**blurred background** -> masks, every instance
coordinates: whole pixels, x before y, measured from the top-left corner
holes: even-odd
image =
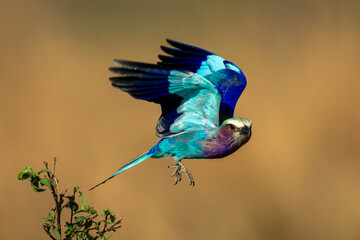
[[[61,181],[62,187],[78,185],[88,194],[89,203],[97,209],[110,208],[119,216],[123,216],[123,226],[111,239],[175,239],[244,239],[249,240],[360,239],[360,110],[359,106],[360,73],[360,5],[358,1],[315,1],[311,0],[281,1],[167,1],[163,0],[105,1],[21,1],[2,0],[0,11],[0,149],[2,169],[0,185],[1,189],[0,239],[47,239],[41,227],[42,218],[53,205],[49,191],[39,194],[32,191],[29,184],[17,180],[17,172],[28,164],[36,171],[43,167],[43,161],[52,161],[53,155],[59,158],[56,172]],[[238,103],[235,115],[253,119],[253,135],[251,141],[237,152],[221,160],[183,160],[196,179],[196,186],[191,188],[186,180],[175,186],[168,165],[174,163],[173,159],[151,159],[127,171],[94,191],[86,192],[90,187],[107,177],[128,160],[146,151],[158,141],[154,129],[160,110],[158,105],[133,99],[110,85],[108,67],[113,65],[114,57],[155,63],[166,38],[177,40],[204,48],[220,55],[241,67],[248,80],[248,85]]]

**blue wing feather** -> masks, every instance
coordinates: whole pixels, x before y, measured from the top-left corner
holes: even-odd
[[[247,83],[246,78],[241,69],[231,62],[209,51],[193,46],[167,39],[167,42],[174,48],[162,47],[165,53],[166,53],[172,56],[159,55],[159,59],[162,61],[157,65],[191,71],[205,77],[210,80],[213,84],[217,86],[222,96],[219,112],[220,118],[220,123],[226,119],[233,117],[234,109],[238,99],[245,88]]]
[[[109,70],[119,76],[109,78],[113,85],[128,93],[135,98],[157,103],[161,105],[162,110],[162,114],[158,120],[156,128],[156,132],[157,136],[162,137],[170,136],[179,130],[173,125],[177,119],[182,119],[187,116],[187,112],[194,111],[198,111],[203,107],[195,103],[189,105],[184,103],[192,98],[195,98],[204,104],[215,100],[217,98],[212,99],[208,94],[200,94],[200,89],[207,85],[208,90],[213,87],[217,89],[212,93],[221,98],[216,115],[219,115],[217,124],[221,124],[225,119],[233,117],[235,105],[238,99],[246,86],[246,79],[240,68],[234,64],[211,52],[197,47],[167,39],[167,42],[174,48],[162,46],[161,49],[169,55],[159,55],[160,62],[157,65],[131,61],[121,60],[114,60],[120,67],[113,67]],[[196,73],[192,75],[188,71]],[[214,109],[208,109],[211,113]]]

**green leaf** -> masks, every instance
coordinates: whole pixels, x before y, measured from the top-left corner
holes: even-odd
[[[116,216],[112,214],[110,216],[110,223],[114,223],[116,219]]]
[[[26,172],[20,171],[18,174],[18,180],[24,180],[28,178],[29,176],[30,175]]]
[[[48,172],[48,173],[52,174],[51,170],[47,169],[41,169],[38,173],[38,175],[44,172]]]
[[[52,220],[52,216],[50,212],[49,211],[48,216],[42,217],[45,219],[51,221]]]
[[[86,205],[87,199],[87,197],[85,193],[81,193],[82,201],[81,206],[82,204],[82,207]]]
[[[71,195],[73,196],[64,196],[69,200],[68,203],[64,206],[68,208],[69,208],[73,211],[76,212],[79,208],[78,204],[75,201],[75,195]]]
[[[113,212],[109,209],[103,209],[104,214],[107,215],[111,214]]]
[[[79,222],[84,220],[87,218],[84,216],[80,216],[75,218],[75,222]]]
[[[81,206],[83,207],[79,210],[75,212],[75,214],[79,213],[84,212],[91,214],[97,214],[97,210],[96,210],[91,206]]]
[[[49,180],[45,178],[40,178],[39,183],[43,185],[43,186],[47,186],[50,190],[52,187]]]
[[[38,175],[37,174],[33,172],[29,172],[29,175],[31,179],[29,180],[32,181],[36,181],[38,179]]]
[[[61,207],[64,202],[64,199],[62,197],[59,202],[59,204]]]
[[[76,240],[84,240],[86,239],[82,236],[77,236]]]
[[[53,228],[53,233],[54,235],[57,240],[61,240],[61,236],[59,230],[57,228]]]
[[[79,209],[79,207],[77,203],[72,201],[69,201],[68,203],[68,207],[75,212]]]
[[[105,235],[101,234],[101,238],[102,240],[106,240],[110,239],[111,235],[109,237],[105,237]]]
[[[87,238],[90,240],[94,239],[93,238],[89,233],[86,233]]]
[[[39,188],[38,183],[37,181],[36,183],[32,183],[31,185],[34,191],[37,192],[41,192],[45,191],[45,189]]]
[[[25,168],[18,173],[18,179],[20,180],[24,180],[28,178],[29,178],[30,175],[28,174],[33,171],[31,167],[27,166]]]
[[[91,227],[93,223],[93,221],[88,221],[87,223],[86,221],[84,228],[87,229]]]
[[[73,232],[72,231],[71,229],[67,229],[65,232],[65,235],[69,235]]]
[[[65,199],[66,197],[69,201],[70,202],[74,202],[75,200],[75,196],[73,195],[69,196],[65,196]]]

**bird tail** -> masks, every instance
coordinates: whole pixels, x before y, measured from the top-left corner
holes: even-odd
[[[145,160],[151,157],[154,154],[149,154],[149,151],[138,156],[133,159],[132,159],[125,164],[120,168],[112,175],[108,178],[102,182],[98,184],[90,189],[88,190],[90,191],[99,186],[100,185],[104,184],[104,183],[113,178],[120,173],[128,169]]]

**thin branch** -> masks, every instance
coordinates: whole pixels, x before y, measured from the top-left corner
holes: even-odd
[[[108,221],[108,216],[110,215],[106,215],[105,217],[104,224],[103,231],[105,231],[108,223],[107,219]]]
[[[54,176],[55,173],[55,168],[57,160],[57,159],[55,156],[53,159],[54,164],[53,162],[53,171],[52,172]]]
[[[48,234],[51,239],[56,240],[57,240],[55,237],[54,238],[50,232],[50,228],[46,225],[43,225],[43,227],[44,231]]]
[[[55,206],[56,210],[55,215],[56,213],[57,227],[57,228],[61,236],[61,208],[60,203],[62,199],[62,197],[57,194],[56,188],[57,184],[55,186],[54,180],[56,183],[56,178],[54,174],[56,162],[57,160],[55,156],[54,158],[54,162],[53,171],[51,175],[48,171],[47,173],[48,179],[51,185],[51,190],[53,198],[55,202]],[[48,167],[48,163],[46,162],[44,162],[46,169],[50,169]]]
[[[75,234],[81,231],[81,227],[82,228],[89,222],[90,222],[97,217],[98,217],[98,214],[96,214],[94,215],[88,219],[75,230],[74,233]]]
[[[120,226],[115,226],[121,223],[122,219],[120,218],[119,220],[115,222],[107,228],[105,230],[105,225],[102,231],[96,235],[93,239],[94,240],[98,239],[102,235],[107,232],[116,230],[117,229],[122,227]],[[107,222],[108,221],[104,222],[107,223]]]
[[[74,223],[73,222],[73,217],[74,213],[73,208],[69,208],[71,209],[70,214],[70,224]],[[75,194],[76,192],[74,187],[73,193],[74,201],[75,203],[75,198],[76,198]]]

